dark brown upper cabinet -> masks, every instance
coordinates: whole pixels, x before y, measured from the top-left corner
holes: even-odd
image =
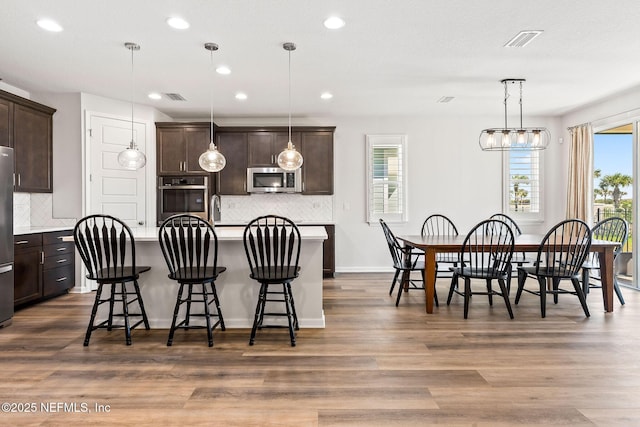
[[[334,130],[326,131],[301,131],[301,143],[298,149],[303,157],[302,173],[303,189],[303,194],[308,195],[332,195],[334,190],[333,173],[333,142]]]
[[[198,160],[201,154],[208,149],[210,141],[210,124],[205,122],[191,123],[175,123],[157,122],[156,127],[157,163],[157,175],[207,175],[208,173],[199,166]]]
[[[277,167],[277,160],[278,156],[287,146],[289,137],[287,132],[278,132],[263,130],[261,131],[252,131],[247,133],[249,155],[248,160],[248,167]],[[299,150],[300,132],[292,132],[292,142]]]
[[[0,146],[4,146],[13,147],[13,103],[5,99],[0,98]]]
[[[216,144],[219,151],[226,157],[226,167],[217,173],[217,186],[216,193],[222,195],[247,195],[247,160],[248,156],[247,141],[247,132],[241,131],[226,131],[222,128],[216,134]]]
[[[14,188],[15,192],[48,193],[53,191],[52,154],[53,115],[56,110],[49,107],[4,91],[0,91],[0,145],[6,145],[14,148]]]

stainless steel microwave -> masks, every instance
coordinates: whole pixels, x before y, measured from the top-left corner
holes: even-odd
[[[287,171],[283,169],[275,167],[255,167],[247,169],[247,191],[250,193],[298,193],[302,191],[301,168],[294,171]]]

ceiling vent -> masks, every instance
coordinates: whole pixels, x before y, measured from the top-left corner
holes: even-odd
[[[519,33],[504,45],[506,47],[514,47],[518,48],[526,46],[529,43],[543,32],[542,30],[526,30]]]
[[[453,100],[455,98],[452,96],[443,96],[437,100],[437,103],[447,103]]]
[[[164,95],[168,98],[173,101],[186,101],[186,98],[185,98],[181,95],[177,93],[165,93]]]

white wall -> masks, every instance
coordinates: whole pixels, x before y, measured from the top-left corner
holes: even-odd
[[[409,222],[405,224],[392,224],[392,230],[397,234],[419,234],[422,223],[429,214],[442,213],[452,218],[462,233],[483,219],[502,210],[502,158],[500,152],[482,152],[477,144],[481,129],[500,125],[504,119],[501,115],[482,117],[454,116],[449,114],[441,117],[416,116],[412,117],[345,117],[337,119],[307,118],[294,118],[294,126],[336,126],[334,145],[334,160],[335,180],[333,201],[336,230],[336,272],[391,271],[391,261],[383,234],[379,226],[366,224],[366,134],[408,134],[408,174]],[[566,163],[568,144],[559,144],[560,123],[558,119],[527,117],[527,123],[545,126],[551,131],[552,145],[544,151],[545,207],[544,222],[539,224],[524,224],[524,232],[542,232],[565,218],[567,170]],[[286,125],[286,119],[219,118],[215,120],[219,126]]]

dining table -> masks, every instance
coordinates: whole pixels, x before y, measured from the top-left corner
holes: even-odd
[[[399,235],[398,237],[406,246],[424,251],[425,257],[425,279],[426,313],[433,313],[436,275],[436,254],[441,253],[453,253],[460,252],[465,239],[466,235],[451,236],[447,235]],[[589,250],[598,254],[600,267],[603,299],[606,312],[613,312],[614,274],[614,251],[619,243],[610,241],[593,239]],[[522,234],[515,237],[514,252],[532,252],[537,253],[544,236],[540,234]]]

